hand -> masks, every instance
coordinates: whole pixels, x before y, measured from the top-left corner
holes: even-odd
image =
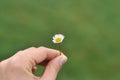
[[[0,80],[55,80],[58,73],[63,64],[67,61],[67,57],[65,55],[61,54],[60,53],[59,51],[43,47],[36,48],[32,47],[22,51],[20,51],[13,56],[8,59],[1,62],[0,63]],[[45,67],[45,69],[43,73],[40,77],[35,76],[33,73],[33,72],[37,70],[36,65],[37,64],[41,65]]]

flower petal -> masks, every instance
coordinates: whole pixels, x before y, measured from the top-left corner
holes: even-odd
[[[55,42],[57,41],[53,40],[52,39],[53,43],[57,43]]]

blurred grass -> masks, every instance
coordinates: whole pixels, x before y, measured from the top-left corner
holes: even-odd
[[[120,1],[118,0],[0,0],[0,61],[5,59],[15,54],[17,51],[25,49],[32,46],[38,47],[39,46],[44,46],[52,48],[56,48],[56,45],[53,44],[51,40],[52,40],[52,36],[56,33],[60,33],[64,34],[66,38],[65,39],[62,45],[62,49],[64,53],[68,56],[69,59],[67,63],[60,72],[60,73],[57,80],[120,80],[120,9]],[[39,72],[36,73],[39,74]]]

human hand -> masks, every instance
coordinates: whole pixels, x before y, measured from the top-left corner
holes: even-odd
[[[63,64],[67,61],[67,57],[63,54],[60,54],[60,52],[56,50],[43,47],[36,48],[32,47],[33,48],[29,48],[25,50],[17,52],[16,54],[8,59],[1,62],[0,63],[0,80],[55,80],[59,71]],[[35,66],[37,65],[35,64],[37,64],[41,65],[45,67],[45,69],[43,73],[40,77],[35,76],[33,73],[33,72],[37,70]]]

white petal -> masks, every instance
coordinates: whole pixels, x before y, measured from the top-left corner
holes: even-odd
[[[55,37],[59,37],[59,34],[56,34],[54,37],[57,38]]]
[[[57,43],[55,42],[57,41],[53,40],[52,39],[53,43]]]
[[[55,40],[55,36],[54,35],[53,40]]]
[[[61,37],[62,41],[64,38],[64,36],[62,34]]]

